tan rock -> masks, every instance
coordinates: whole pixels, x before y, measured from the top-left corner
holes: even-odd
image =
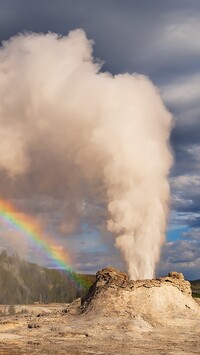
[[[177,279],[184,280],[184,277],[182,273],[180,273],[172,271],[173,272],[169,272],[168,275],[169,277]]]
[[[132,281],[128,277],[125,273],[110,267],[102,270],[97,273],[95,282],[87,296],[82,302],[81,308],[83,313],[89,313],[95,316],[100,316],[113,317],[111,316],[141,317],[145,320],[154,325],[159,324],[178,324],[175,320],[181,317],[188,317],[196,315],[200,318],[200,308],[191,296],[191,287],[189,282],[184,279],[183,275],[172,271],[168,276],[157,279]]]

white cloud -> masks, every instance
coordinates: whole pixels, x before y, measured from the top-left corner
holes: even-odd
[[[192,185],[196,187],[200,187],[200,176],[196,175],[191,175],[187,174],[189,175],[182,175],[174,177],[171,178],[170,181],[172,187],[176,189],[184,189],[184,188],[189,186]],[[191,149],[190,147],[189,149]]]
[[[194,241],[198,241],[200,244],[200,228],[193,228],[186,232],[184,232],[182,236],[184,237],[182,238],[189,239],[190,239]]]
[[[172,16],[169,23],[166,23],[166,26],[164,26],[160,34],[160,42],[163,43],[163,48],[169,49],[175,53],[181,53],[186,55],[188,54],[192,55],[193,54],[200,54],[200,43],[199,39],[200,35],[200,20],[199,16],[193,14],[189,16],[185,12]]]
[[[189,75],[181,77],[178,79],[161,87],[162,96],[165,102],[168,104],[175,106],[183,105],[184,107],[188,105],[197,104],[199,103],[200,91],[200,72],[196,73],[193,73]]]

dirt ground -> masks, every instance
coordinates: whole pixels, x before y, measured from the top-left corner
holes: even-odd
[[[94,354],[114,355],[121,354],[127,355],[132,354],[140,355],[147,354],[166,354],[187,355],[200,354],[200,320],[196,319],[195,314],[186,323],[184,318],[178,320],[178,324],[174,319],[174,325],[155,327],[140,317],[132,318],[126,315],[113,317],[91,317],[91,315],[74,315],[67,311],[67,305],[34,305],[28,307],[28,313],[21,314],[17,314],[13,316],[2,316],[0,319],[0,354],[8,355],[33,354],[48,355],[63,354],[67,355]],[[17,308],[19,312],[22,306]],[[27,309],[27,305],[22,307]]]
[[[200,354],[200,299],[192,299],[190,283],[184,280],[183,275],[175,272],[169,273],[167,277],[150,280],[129,281],[126,274],[110,267],[97,272],[96,281],[84,299],[77,299],[71,304],[52,304],[48,305],[38,304],[26,306],[15,306],[16,315],[4,315],[9,309],[2,305],[0,321],[0,354],[9,355],[32,355],[36,354],[41,355],[80,355],[84,354],[113,355],[165,355],[189,355]]]

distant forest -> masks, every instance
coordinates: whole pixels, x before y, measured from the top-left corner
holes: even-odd
[[[51,303],[55,302],[68,303],[79,297],[84,296],[96,278],[92,275],[80,275],[62,270],[49,269],[30,262],[25,261],[15,254],[9,256],[5,250],[0,254],[0,304],[31,304],[35,302],[46,303]]]

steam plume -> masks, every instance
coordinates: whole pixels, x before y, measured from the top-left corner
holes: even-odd
[[[116,246],[122,251],[131,279],[153,278],[165,233],[169,194],[169,188],[167,177],[172,160],[168,145],[168,140],[171,127],[171,117],[165,108],[156,89],[146,76],[135,74],[126,74],[113,76],[109,73],[100,72],[101,63],[93,61],[92,52],[92,42],[87,39],[83,30],[76,30],[63,37],[53,34],[29,34],[17,36],[3,43],[0,53],[0,169],[16,179],[20,177],[38,175],[37,188],[44,192],[59,190],[61,184],[65,188],[67,197],[74,206],[81,203],[88,194],[96,203],[106,203],[107,230],[116,236]],[[77,227],[80,221],[75,212],[72,225]]]

